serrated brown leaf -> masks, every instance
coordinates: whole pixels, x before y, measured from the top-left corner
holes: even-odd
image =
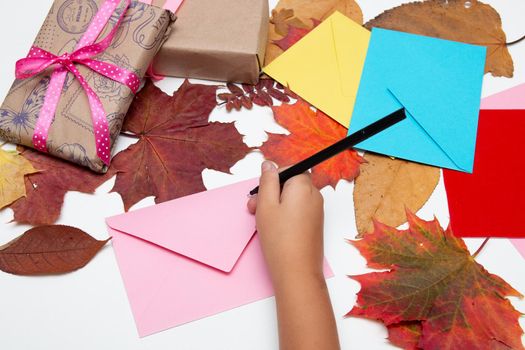
[[[126,210],[145,197],[154,196],[156,204],[162,202],[206,190],[202,180],[202,171],[207,168],[229,173],[231,167],[238,161],[244,158],[250,150],[243,142],[243,138],[232,123],[217,123],[208,121],[210,113],[216,106],[216,86],[192,84],[186,80],[172,97],[164,93],[150,82],[138,93],[128,113],[123,127],[124,131],[139,138],[138,142],[116,155],[112,163],[112,170],[118,175],[112,192],[118,192],[122,197]]]
[[[387,225],[396,227],[404,223],[406,219],[406,209],[416,212],[426,203],[436,187],[440,177],[440,169],[438,168],[388,157],[371,153],[365,153],[364,158],[367,162],[362,165],[360,176],[356,179],[353,195],[356,221],[359,237],[373,229],[373,218]]]
[[[324,114],[320,111],[314,112],[306,102],[299,100],[293,105],[285,104],[272,108],[275,120],[290,132],[290,135],[269,134],[269,139],[260,148],[266,158],[275,162],[282,167],[292,165],[304,159],[346,137],[347,129]],[[359,174],[360,164],[364,161],[355,150],[347,150],[311,169],[313,182],[319,189],[329,185],[335,188],[340,179],[351,181]]]
[[[39,172],[25,176],[25,182],[26,196],[19,199],[13,203],[10,207],[14,212],[14,221],[27,224],[36,225],[46,225],[51,224],[57,221],[60,215],[64,200],[65,194],[69,191],[75,191],[85,193],[93,193],[102,184],[112,177],[112,173],[102,174],[98,174],[69,162],[64,161],[30,149],[19,147],[20,154],[31,163]]]
[[[296,28],[313,29],[312,19],[322,21],[328,17],[336,11],[339,11],[359,24],[363,24],[363,14],[358,4],[353,0],[280,0],[275,8],[272,12],[272,18],[270,19],[268,41],[265,59],[266,66],[284,51],[274,43],[286,36],[290,25]],[[275,16],[284,16],[285,13],[287,16],[285,22]],[[300,21],[299,25],[294,20]],[[275,22],[279,24],[277,29]],[[291,13],[294,17],[289,17]]]
[[[73,227],[57,225],[51,226],[42,226],[30,229],[22,235],[0,248],[0,270],[14,275],[46,275],[67,273],[84,267],[109,240],[98,241],[83,231]]]
[[[450,0],[446,1],[436,0],[429,0],[422,2],[412,2],[388,10],[366,23],[365,28],[378,27],[462,42],[479,45],[483,45],[488,47],[486,66],[485,70],[495,76],[513,77],[514,69],[512,58],[506,46],[506,36],[503,30],[500,15],[492,6],[476,0],[467,1],[461,0]],[[470,2],[470,6],[464,5]]]
[[[411,323],[420,322],[421,334],[417,341],[417,347],[430,350],[485,349],[524,349],[521,339],[523,332],[518,321],[521,315],[512,305],[506,296],[524,297],[501,278],[490,273],[471,256],[463,240],[454,236],[450,228],[444,231],[437,220],[426,222],[407,211],[409,229],[401,231],[375,221],[374,231],[366,234],[362,240],[351,242],[367,260],[369,268],[385,270],[352,277],[362,285],[357,297],[357,304],[347,315],[379,320],[387,326],[399,325],[405,322]],[[417,333],[417,326],[408,334],[406,328],[394,329],[394,337],[407,337],[402,339],[396,339],[396,343],[413,344]]]
[[[25,175],[37,172],[30,162],[23,157],[16,151],[6,151],[0,148],[0,210],[6,206],[9,205],[18,199],[25,196],[26,194],[24,179]]]

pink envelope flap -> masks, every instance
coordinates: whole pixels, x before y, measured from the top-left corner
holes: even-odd
[[[255,217],[248,212],[246,204],[248,192],[258,185],[258,179],[252,179],[247,181],[208,191],[202,192],[106,219],[107,226],[115,230],[136,237],[225,272],[231,272],[242,253],[255,232]]]

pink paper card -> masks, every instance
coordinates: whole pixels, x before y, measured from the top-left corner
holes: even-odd
[[[138,330],[141,337],[269,297],[274,294],[259,241],[255,232],[255,218],[247,210],[247,195],[258,183],[258,178],[181,198],[107,219],[113,246]],[[333,274],[325,261],[325,276],[330,278]]]
[[[525,109],[525,84],[522,84],[515,87],[485,98],[481,102],[481,109],[518,109],[520,110]]]

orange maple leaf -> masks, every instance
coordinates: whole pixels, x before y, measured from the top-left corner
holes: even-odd
[[[312,155],[345,137],[348,130],[320,111],[315,112],[308,103],[300,100],[292,105],[286,104],[272,108],[276,121],[289,131],[291,135],[270,134],[267,142],[260,148],[266,158],[275,162],[282,167],[294,164]],[[348,150],[320,164],[312,169],[312,179],[317,188],[322,188],[328,185],[335,187],[340,179],[351,181],[359,175],[360,164],[366,161],[354,150]]]
[[[523,332],[518,322],[520,314],[505,297],[522,295],[501,278],[488,272],[470,254],[461,238],[455,237],[450,229],[443,230],[437,220],[426,222],[407,211],[409,229],[403,231],[375,222],[373,232],[366,234],[362,240],[351,242],[367,260],[369,268],[386,269],[390,271],[370,273],[352,277],[362,285],[357,298],[357,304],[348,315],[365,317],[382,321],[389,329],[389,338],[393,343],[406,349],[438,349],[442,350],[463,349],[524,349],[521,339]]]

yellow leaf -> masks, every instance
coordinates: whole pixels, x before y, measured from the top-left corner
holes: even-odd
[[[16,151],[6,151],[0,148],[0,209],[12,203],[18,199],[26,195],[25,188],[24,177],[25,175],[37,172],[30,162],[23,157]]]

